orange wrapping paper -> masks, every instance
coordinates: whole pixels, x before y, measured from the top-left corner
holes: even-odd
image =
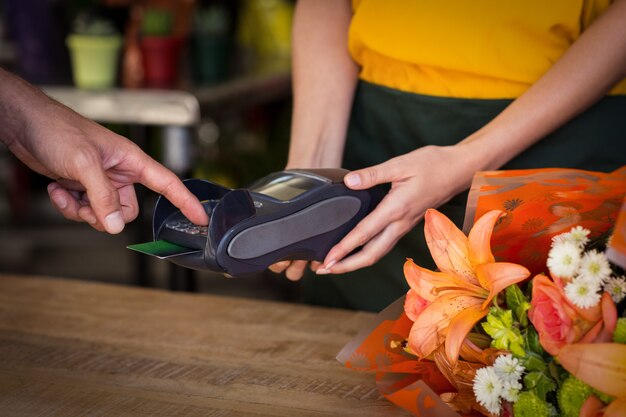
[[[452,386],[432,361],[419,361],[412,355],[403,350],[402,344],[407,338],[413,322],[404,314],[404,296],[393,303],[379,314],[376,321],[362,331],[344,347],[337,357],[338,361],[349,368],[365,371],[376,371],[376,382],[379,390],[388,400],[420,417],[461,417],[453,410],[439,397],[440,393],[455,391]]]
[[[508,214],[500,219],[494,230],[491,241],[493,254],[497,259],[524,265],[534,274],[546,272],[546,261],[552,237],[568,231],[574,226],[579,225],[591,230],[590,239],[600,238],[610,232],[615,225],[626,194],[626,166],[611,173],[605,173],[557,168],[525,170],[480,172],[475,175],[470,192],[463,230],[467,233],[477,218],[494,209],[505,210]],[[626,258],[626,244],[624,240],[624,227],[623,223],[612,247],[615,256],[620,253]]]

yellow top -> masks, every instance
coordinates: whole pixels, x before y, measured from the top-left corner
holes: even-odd
[[[361,68],[360,78],[366,81],[404,91],[428,95],[464,98],[514,98],[520,95],[555,63],[590,23],[610,5],[610,0],[377,0],[352,0],[354,13],[349,35],[349,51]],[[611,94],[626,94],[626,78],[612,90]]]

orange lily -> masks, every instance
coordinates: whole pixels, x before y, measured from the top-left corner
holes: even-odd
[[[495,261],[490,246],[491,235],[496,222],[504,212],[497,210],[491,211],[482,216],[475,224],[467,237],[445,216],[436,210],[430,208],[425,215],[425,233],[426,241],[432,256],[440,272],[431,271],[415,265],[409,258],[404,266],[404,273],[410,288],[407,300],[414,299],[416,295],[427,304],[417,315],[415,308],[405,305],[405,311],[414,322],[409,337],[409,347],[421,358],[427,357],[441,345],[445,343],[445,353],[451,363],[456,364],[463,341],[474,325],[488,313],[489,305],[494,297],[508,286],[526,279],[531,274],[525,267],[515,264]]]
[[[626,345],[617,343],[578,343],[566,345],[561,349],[557,357],[562,366],[575,377],[600,391],[616,398],[604,410],[604,417],[617,417],[626,415]],[[594,415],[592,411],[598,411],[599,405],[585,404],[592,410],[588,415]]]

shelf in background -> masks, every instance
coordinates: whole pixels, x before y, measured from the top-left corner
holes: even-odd
[[[224,108],[235,109],[252,106],[286,98],[291,94],[291,73],[287,71],[285,72],[241,76],[213,85],[193,87],[189,90],[197,99],[203,112],[211,112],[218,111]]]
[[[193,87],[188,90],[165,90],[137,89],[83,90],[73,87],[42,87],[43,91],[51,97],[76,111],[87,118],[106,123],[124,123],[142,125],[167,126],[195,126],[199,121],[201,116],[200,111],[209,113],[225,109],[236,109],[265,103],[289,97],[291,93],[291,72],[282,72],[269,74],[240,76],[214,85]]]
[[[103,123],[123,123],[143,125],[168,126],[192,126],[198,123],[200,119],[200,112],[197,99],[189,92],[173,90],[124,89],[96,90],[92,91],[79,89],[74,87],[43,87],[43,91],[51,97],[86,117]]]

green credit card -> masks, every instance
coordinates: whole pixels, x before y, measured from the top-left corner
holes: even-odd
[[[167,241],[159,240],[150,242],[130,245],[126,248],[162,259],[193,253],[200,252],[200,249],[194,249],[177,245]]]

